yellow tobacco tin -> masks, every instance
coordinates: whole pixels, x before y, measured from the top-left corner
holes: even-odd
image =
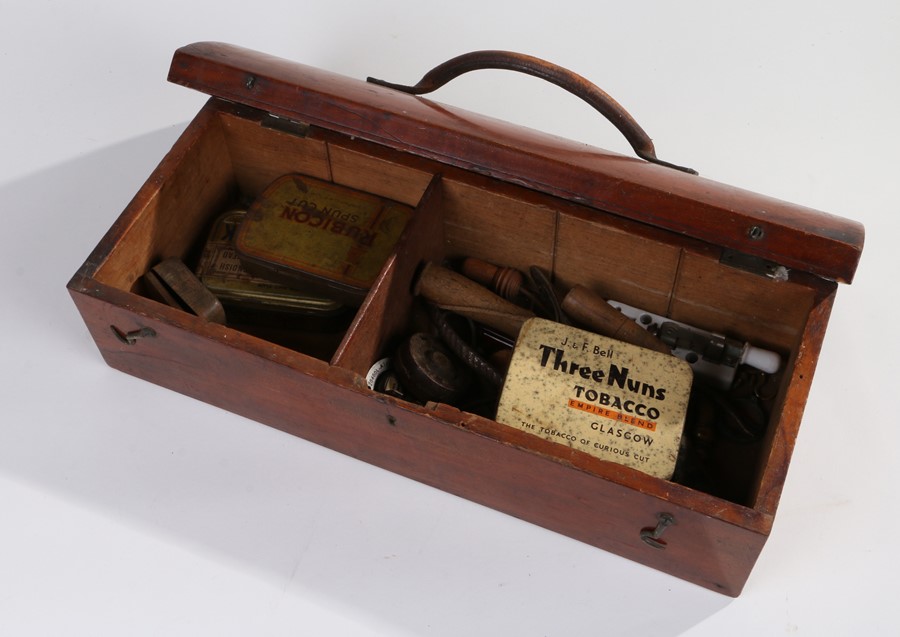
[[[302,175],[285,175],[275,180],[252,204],[235,237],[236,252],[248,271],[290,286],[314,287],[328,296],[349,304],[359,304],[374,282],[412,215],[412,208],[373,195]]]
[[[329,315],[342,311],[343,306],[335,300],[288,287],[272,281],[252,275],[245,270],[234,249],[234,237],[246,214],[245,210],[233,210],[220,215],[213,223],[196,269],[196,273],[201,282],[226,305],[249,309],[274,310],[300,314]]]
[[[550,321],[536,318],[526,321],[519,334],[499,403],[496,420],[513,427],[605,460],[625,465],[663,479],[670,479],[673,474],[680,446],[693,376],[690,366],[679,358]]]

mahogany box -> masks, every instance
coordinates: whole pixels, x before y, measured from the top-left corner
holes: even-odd
[[[212,95],[67,286],[104,359],[112,367],[722,593],[738,596],[770,534],[838,284],[851,282],[861,254],[865,232],[854,222],[714,182],[656,159],[650,139],[610,97],[580,77],[527,56],[483,51],[450,61],[428,74],[416,89],[354,79],[225,44],[197,42],[176,51],[168,80]],[[441,403],[418,404],[368,388],[365,375],[411,327],[416,301],[411,287],[422,264],[469,256],[521,269],[540,267],[560,290],[578,285],[643,310],[780,353],[782,369],[754,390],[767,407],[760,435],[739,441],[724,435],[695,459],[707,480],[663,480],[500,424],[490,417]],[[193,263],[213,220],[237,201],[252,199],[277,177],[297,172],[414,206],[414,214],[370,291],[349,316],[289,341],[236,325],[216,323],[149,298],[142,284],[143,274],[169,256]],[[613,121],[642,158],[627,157],[443,105],[417,95],[463,72],[479,68],[505,68],[537,75],[572,90]]]

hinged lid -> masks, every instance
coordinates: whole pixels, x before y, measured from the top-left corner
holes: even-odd
[[[859,223],[722,184],[696,176],[532,130],[395,90],[226,44],[197,42],[177,50],[173,59],[168,80],[224,99],[245,104],[268,112],[487,175],[699,239],[785,266],[842,282],[851,282],[863,248],[864,230]]]

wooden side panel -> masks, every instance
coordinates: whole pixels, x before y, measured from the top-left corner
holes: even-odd
[[[160,306],[157,314],[121,307],[134,300],[133,295],[82,280],[74,282],[73,297],[106,361],[115,368],[299,436],[408,477],[439,488],[728,595],[738,595],[766,539],[766,535],[674,504],[666,499],[637,491],[537,453],[529,453],[387,397],[356,388],[344,371],[219,326],[202,325],[197,318]],[[677,523],[665,532],[666,549],[651,548],[640,539],[640,530],[655,526],[658,513],[672,513]],[[113,324],[124,330],[152,326],[157,335],[129,346],[117,340],[108,326]],[[256,379],[252,386],[246,385],[247,376]]]
[[[328,148],[334,182],[346,186],[367,192],[413,206],[417,205],[433,177],[432,172],[412,168],[406,165],[375,156],[370,152],[365,153],[329,142]]]
[[[781,403],[778,407],[779,417],[777,422],[770,425],[766,442],[767,452],[760,464],[760,475],[757,481],[757,489],[752,503],[756,510],[774,515],[780,499],[803,414],[824,338],[826,328],[836,294],[836,285],[832,284],[827,292],[816,302],[802,335],[802,339],[791,362],[792,373]]]
[[[804,327],[815,297],[815,291],[808,287],[770,280],[758,275],[721,265],[716,260],[686,252],[682,259],[669,312],[671,318],[710,331],[751,341],[758,346],[773,347],[786,352],[795,346]]]
[[[557,212],[542,202],[526,200],[508,189],[498,188],[496,182],[478,179],[463,181],[448,177],[444,181],[445,232],[448,258],[475,257],[490,262],[526,270],[533,264],[547,271],[552,271],[556,232]]]
[[[422,199],[398,244],[396,252],[389,260],[358,313],[354,322],[332,361],[334,365],[345,368],[363,376],[378,357],[382,356],[387,342],[400,336],[407,332],[413,305],[412,284],[416,271],[423,262],[442,259],[444,245],[443,228],[441,212],[443,200],[440,178],[435,178]]]
[[[123,289],[130,289],[135,282],[155,262],[171,256],[184,257],[213,213],[221,211],[226,202],[235,195],[235,186],[229,152],[214,107],[208,104],[179,139],[98,246],[87,263],[96,268],[96,277],[102,281]]]
[[[596,214],[590,217],[570,215],[560,216],[555,275],[564,289],[580,283],[608,299],[614,299],[659,314],[665,314],[669,305],[681,255],[681,248],[635,233]]]
[[[260,193],[276,178],[289,173],[299,173],[325,180],[332,180],[326,145],[321,141],[302,137],[264,127],[258,122],[223,112],[221,116],[235,173],[241,193],[251,197]]]

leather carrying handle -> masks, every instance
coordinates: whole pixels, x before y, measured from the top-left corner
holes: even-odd
[[[698,174],[695,170],[658,159],[651,138],[623,107],[604,91],[581,76],[567,69],[535,57],[508,51],[485,50],[464,54],[451,59],[432,69],[414,86],[396,84],[370,77],[368,82],[415,95],[426,94],[436,90],[462,74],[476,70],[489,69],[510,70],[537,77],[560,87],[583,100],[609,120],[624,136],[634,150],[637,156],[650,162],[692,174]]]

